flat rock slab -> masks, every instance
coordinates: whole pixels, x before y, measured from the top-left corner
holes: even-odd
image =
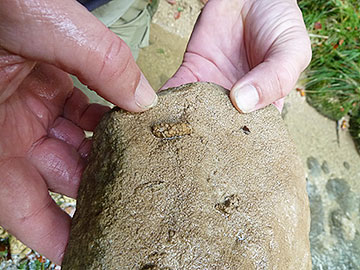
[[[73,222],[70,238],[62,269],[178,270],[207,269],[213,270],[266,269],[311,269],[311,262],[308,236],[310,224],[308,199],[306,194],[304,170],[279,113],[273,106],[248,114],[241,114],[232,106],[226,90],[213,84],[205,83],[196,83],[160,92],[158,106],[144,113],[130,113],[117,109],[107,114],[99,125],[95,133],[92,153],[79,190],[77,209]]]

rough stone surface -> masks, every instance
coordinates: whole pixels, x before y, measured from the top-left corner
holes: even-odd
[[[240,114],[233,108],[225,90],[212,84],[198,83],[164,91],[160,94],[158,106],[148,112],[136,114],[115,110],[105,116],[95,132],[93,150],[79,192],[78,202],[68,247],[62,269],[136,269],[140,270],[213,269],[311,269],[311,262],[308,237],[310,224],[308,201],[303,168],[277,110],[271,107],[249,114]],[[186,123],[191,129],[190,133],[178,136],[160,138],[153,135],[153,126],[164,124]]]

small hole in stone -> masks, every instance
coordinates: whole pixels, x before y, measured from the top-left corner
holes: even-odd
[[[149,263],[144,265],[139,269],[142,270],[151,270],[156,268],[156,264],[152,263]]]
[[[171,240],[175,235],[175,231],[173,230],[170,230],[168,231],[169,237],[170,242]]]
[[[175,123],[162,123],[156,124],[152,126],[152,132],[154,136],[159,138],[168,139],[180,138],[183,136],[192,134],[192,129],[189,123],[185,122],[179,122]]]
[[[228,197],[224,202],[224,206],[227,207],[229,207],[231,202],[230,203],[230,199]]]

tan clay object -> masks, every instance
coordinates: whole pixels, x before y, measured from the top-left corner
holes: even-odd
[[[302,166],[278,111],[271,106],[250,114],[241,114],[232,106],[226,90],[213,84],[205,83],[195,83],[161,92],[158,105],[149,111],[137,114],[116,110],[107,114],[95,132],[94,143],[89,165],[84,174],[79,193],[77,209],[74,219],[69,243],[63,264],[63,270],[117,269],[124,270],[246,270],[257,269],[300,270],[311,269],[311,264],[308,235],[309,231],[309,208]]]

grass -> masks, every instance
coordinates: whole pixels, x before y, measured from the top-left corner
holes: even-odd
[[[312,44],[313,58],[307,71],[306,89],[307,101],[321,113],[333,120],[339,120],[346,115],[350,115],[350,131],[359,150],[360,148],[360,66],[359,62],[360,58],[360,1],[356,0],[300,0],[299,5],[302,10],[305,22],[311,38]]]

